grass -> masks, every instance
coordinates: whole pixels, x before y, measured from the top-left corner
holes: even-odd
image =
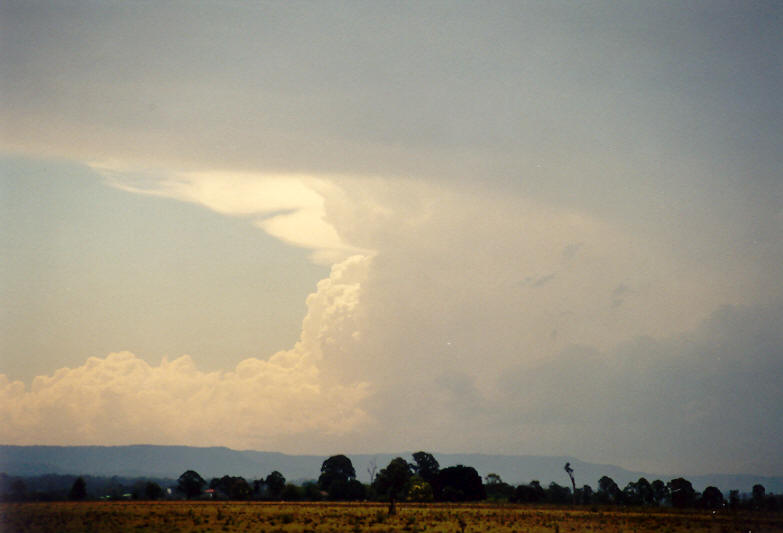
[[[783,532],[783,514],[737,513],[726,512],[715,515],[707,511],[677,511],[670,509],[598,509],[482,504],[401,504],[397,516],[387,516],[384,504],[356,503],[179,502],[81,502],[0,504],[0,533],[73,532],[175,532],[188,533],[249,532],[270,533],[397,532],[470,533],[484,531],[507,533],[560,533],[583,532],[632,533],[663,532],[676,533]]]

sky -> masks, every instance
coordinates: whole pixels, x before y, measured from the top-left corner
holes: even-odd
[[[783,475],[783,149],[781,130],[783,82],[783,6],[773,2],[186,2],[152,3],[76,1],[64,4],[8,1],[0,5],[0,270],[0,440],[5,444],[178,444],[318,454],[426,451],[558,455],[664,474],[743,473]]]

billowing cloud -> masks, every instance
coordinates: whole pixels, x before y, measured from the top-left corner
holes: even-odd
[[[293,349],[213,374],[200,373],[186,358],[152,367],[129,355],[111,357],[40,379],[29,389],[5,382],[14,426],[55,414],[54,403],[82,387],[98,406],[104,397],[134,403],[145,382],[164,383],[173,372],[202,393],[160,393],[171,402],[201,402],[222,429],[219,411],[256,439],[238,436],[209,442],[289,445],[288,435],[343,426],[316,405],[335,401],[349,423],[342,436],[315,439],[359,451],[421,447],[439,450],[537,453],[557,451],[635,467],[676,464],[735,470],[746,465],[781,470],[780,458],[768,452],[770,404],[780,404],[767,376],[777,376],[781,327],[754,330],[753,324],[775,324],[782,296],[783,235],[780,130],[780,63],[780,6],[767,3],[699,4],[589,3],[349,4],[260,4],[227,9],[206,3],[185,12],[175,5],[76,4],[67,8],[8,2],[0,6],[2,147],[13,152],[87,162],[123,191],[177,199],[245,220],[281,240],[312,251],[312,260],[336,266],[310,299],[300,341]],[[298,408],[286,430],[273,429],[276,413],[232,395],[287,398]],[[101,411],[70,420],[85,433],[113,424]],[[190,424],[172,433],[171,440],[203,442]],[[731,383],[761,394],[759,404],[731,389]],[[757,464],[736,459],[743,449],[758,456]],[[705,441],[716,442],[714,454],[697,452]],[[761,436],[741,442],[731,434]]]
[[[367,383],[338,384],[323,378],[320,369],[323,346],[332,342],[335,330],[351,336],[350,311],[358,304],[361,279],[365,258],[354,257],[334,267],[330,277],[320,282],[317,291],[310,296],[301,339],[291,350],[279,352],[268,359],[250,358],[241,361],[232,371],[202,372],[188,355],[171,361],[165,360],[155,367],[129,352],[110,354],[104,358],[90,358],[81,367],[60,369],[51,376],[36,376],[29,388],[0,374],[1,419],[5,443],[62,444],[178,443],[231,446],[236,448],[308,450],[314,436],[329,439],[354,432],[371,423],[361,404],[369,392]]]

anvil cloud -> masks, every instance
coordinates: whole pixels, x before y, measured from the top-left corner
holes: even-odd
[[[746,471],[781,474],[781,328],[783,241],[780,6],[772,3],[452,3],[120,4],[49,6],[9,1],[0,8],[2,145],[8,185],[24,179],[22,168],[45,166],[73,209],[36,212],[5,224],[3,243],[15,259],[3,287],[25,304],[2,320],[12,339],[2,345],[8,368],[21,368],[24,357],[35,357],[37,378],[19,380],[1,367],[7,442],[215,444],[318,453],[420,449],[498,453],[564,453],[595,461],[664,472]],[[142,276],[131,268],[136,257],[104,258],[88,237],[40,261],[40,243],[60,244],[79,214],[96,221],[93,241],[121,234],[138,257],[166,256],[158,272]],[[125,352],[145,337],[134,329],[159,301],[185,304],[188,289],[214,305],[211,314],[166,312],[154,338],[199,355]],[[311,286],[305,310],[273,303],[271,288],[245,287],[254,270],[280,288]],[[262,351],[249,335],[264,309],[265,333],[302,323],[289,349]],[[121,221],[101,211],[101,199],[155,213],[159,226],[129,208]],[[79,299],[37,285],[67,288],[94,275]],[[36,325],[52,314],[57,319],[45,344]],[[218,241],[227,259],[199,263]],[[78,307],[68,316],[50,311],[59,298]],[[99,354],[78,352],[79,340],[89,347],[119,344]],[[151,229],[159,247],[130,235]],[[243,227],[272,239],[251,245]],[[240,308],[246,320],[214,321]],[[34,206],[32,188],[15,196]]]

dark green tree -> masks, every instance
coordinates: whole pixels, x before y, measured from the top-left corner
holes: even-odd
[[[599,480],[598,492],[597,494],[599,502],[605,504],[609,503],[613,504],[617,504],[621,503],[622,497],[621,491],[613,479],[607,476],[602,476]]]
[[[760,484],[755,484],[752,488],[752,504],[755,509],[763,509],[764,507],[766,496],[766,491],[764,486]]]
[[[417,502],[431,502],[434,498],[434,492],[431,485],[418,475],[413,475],[410,479],[408,485],[408,491],[407,500]]]
[[[623,500],[626,505],[649,505],[653,503],[653,491],[649,482],[642,476],[637,482],[629,482],[623,491]]]
[[[347,499],[352,487],[349,487],[349,481],[354,480],[356,476],[354,468],[350,459],[344,455],[336,455],[328,458],[322,463],[321,472],[318,481],[318,486],[329,494],[330,499],[337,500],[342,500]]]
[[[294,484],[288,483],[290,484],[286,484],[280,492],[280,496],[283,500],[288,501],[295,501],[303,499],[305,495],[304,489]]]
[[[656,505],[661,505],[668,501],[669,497],[668,489],[665,483],[659,479],[655,479],[651,484],[653,503]]]
[[[188,470],[181,475],[178,479],[178,488],[188,499],[199,496],[203,488],[206,484],[206,481],[196,472],[192,470]]]
[[[87,495],[86,486],[86,482],[82,477],[78,477],[73,483],[68,495],[70,500],[80,501],[86,499]]]
[[[577,501],[583,505],[589,505],[593,502],[594,494],[593,490],[591,486],[586,484],[580,489],[578,494]]]
[[[494,473],[491,473],[486,476],[484,485],[487,499],[497,501],[508,501],[513,499],[514,495],[514,488],[510,485],[504,482],[498,474]]]
[[[477,472],[473,467],[458,465],[439,470],[440,471],[437,478],[437,486],[439,491],[438,498],[447,501],[478,501],[486,498],[485,490],[481,479]]]
[[[163,498],[163,490],[157,482],[148,481],[144,486],[144,497],[148,500],[157,500]]]
[[[668,483],[668,487],[671,497],[672,505],[678,508],[693,507],[696,502],[696,493],[689,481],[681,477],[672,480]]]
[[[566,504],[573,501],[571,490],[567,486],[562,486],[555,482],[551,482],[546,491],[546,501],[557,504]]]
[[[532,484],[522,484],[515,489],[514,498],[514,502],[525,503],[535,503],[543,500],[543,488],[540,493]],[[537,485],[540,489],[540,484]]]
[[[404,459],[397,457],[390,462],[388,466],[380,471],[376,477],[374,487],[378,494],[382,494],[388,497],[390,503],[389,508],[389,515],[396,515],[396,503],[398,499],[405,497],[405,489],[412,474],[410,466]]]
[[[304,496],[303,496],[306,500],[313,501],[318,501],[322,499],[322,495],[317,483],[313,481],[306,481],[302,486]]]
[[[432,454],[423,451],[419,451],[411,455],[413,456],[414,462],[412,466],[413,472],[419,476],[425,481],[431,484],[436,480],[440,467],[438,462]]]
[[[735,509],[739,508],[740,500],[739,494],[739,490],[735,489],[729,491],[729,505],[731,509]]]
[[[10,493],[9,495],[10,501],[14,501],[19,502],[26,500],[27,496],[27,488],[25,482],[20,478],[15,478],[10,484]]]
[[[716,509],[721,508],[724,504],[724,498],[722,492],[716,487],[712,486],[708,486],[701,495],[700,502],[700,506],[709,509]]]
[[[268,475],[264,481],[270,498],[275,499],[279,499],[281,496],[286,485],[286,479],[280,472],[275,470]]]

